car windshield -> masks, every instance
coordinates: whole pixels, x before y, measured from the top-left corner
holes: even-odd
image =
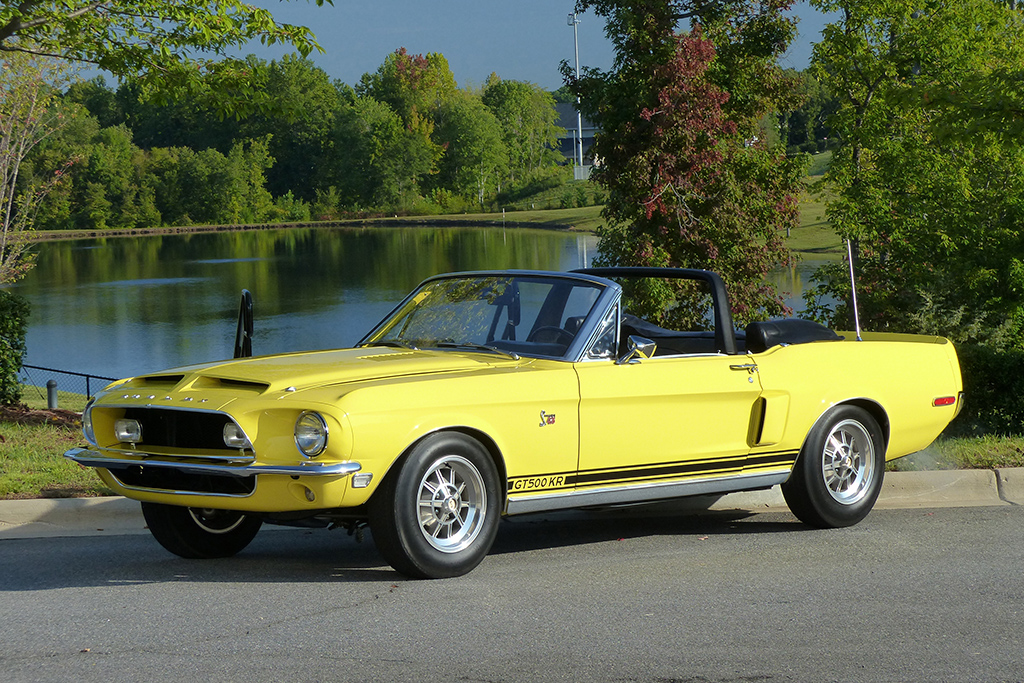
[[[453,348],[500,352],[509,354],[563,358],[604,288],[599,284],[569,277],[503,274],[455,276],[428,281],[365,341],[364,345],[399,346],[413,348]]]

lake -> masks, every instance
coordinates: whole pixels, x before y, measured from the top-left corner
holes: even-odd
[[[231,356],[240,290],[248,288],[255,298],[254,354],[351,346],[424,278],[439,273],[463,270],[516,268],[563,271],[591,265],[598,239],[590,234],[488,227],[470,228],[377,227],[371,228],[317,228],[137,237],[39,243],[37,266],[13,289],[33,306],[27,334],[27,364],[110,377],[122,377]],[[791,306],[801,308],[800,293],[819,263],[805,261],[774,276]]]

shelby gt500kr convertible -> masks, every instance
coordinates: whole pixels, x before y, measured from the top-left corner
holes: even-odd
[[[486,557],[502,516],[565,508],[632,504],[684,496],[759,489],[780,485],[791,510],[809,526],[837,527],[855,524],[867,515],[879,494],[886,461],[926,447],[960,410],[962,382],[954,346],[944,338],[864,333],[862,341],[805,320],[772,320],[734,329],[723,280],[709,271],[617,268],[566,273],[513,271],[447,274],[427,280],[353,348],[244,358],[184,367],[115,382],[96,396],[82,416],[87,447],[70,450],[66,457],[92,468],[118,493],[140,500],[151,533],[170,552],[193,558],[230,556],[247,546],[263,523],[360,527],[367,522],[380,553],[396,570],[413,577],[445,577],[467,573]],[[671,278],[679,291],[691,291],[707,308],[690,330],[666,329],[627,312],[627,297],[637,278]]]

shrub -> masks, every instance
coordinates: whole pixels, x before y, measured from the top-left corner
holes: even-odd
[[[965,400],[962,412],[947,429],[946,434],[951,436],[1008,435],[1024,435],[1024,351],[1014,349],[1002,351],[979,345],[961,345],[957,347],[964,382]]]
[[[28,318],[30,310],[29,304],[23,299],[7,291],[0,290],[0,405],[12,405],[18,403],[21,397],[21,387],[18,377],[26,350],[25,339]]]

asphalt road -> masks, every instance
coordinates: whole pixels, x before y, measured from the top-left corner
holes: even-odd
[[[0,681],[420,681],[648,681],[652,682],[791,681],[1024,681],[1024,507],[876,510],[857,527],[824,531],[808,529],[787,512],[654,514],[649,511],[564,514],[505,521],[492,554],[468,577],[431,582],[406,581],[383,564],[368,536],[361,544],[341,531],[265,530],[241,555],[227,560],[187,561],[171,556],[146,535],[0,540]]]

